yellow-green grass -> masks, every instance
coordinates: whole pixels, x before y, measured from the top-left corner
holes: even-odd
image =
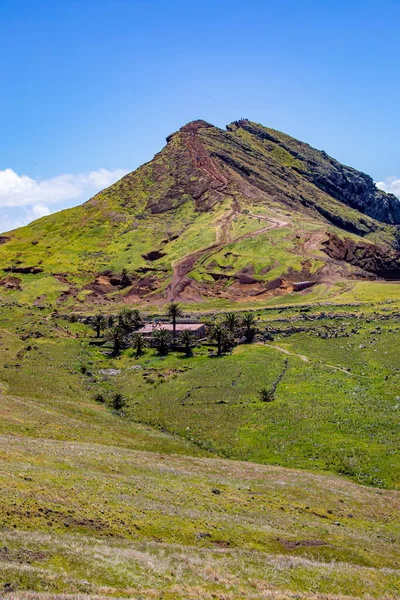
[[[27,590],[95,594],[123,597],[155,598],[163,592],[167,598],[248,598],[267,597],[267,593],[321,593],[333,598],[335,594],[372,598],[395,597],[400,593],[398,526],[399,494],[362,487],[339,478],[247,463],[140,452],[105,445],[3,436],[0,440],[1,470],[1,515],[3,554],[0,563],[0,577],[17,591]]]
[[[256,311],[259,327],[279,328],[302,327],[307,330],[287,336],[279,332],[272,343],[237,347],[231,355],[209,359],[207,348],[196,348],[192,359],[177,351],[164,358],[148,348],[139,360],[130,349],[114,360],[103,353],[108,349],[94,343],[92,329],[54,316],[47,310],[27,309],[17,303],[0,306],[0,582],[10,599],[54,600],[66,593],[80,600],[103,597],[200,599],[313,598],[317,599],[400,598],[399,549],[399,491],[382,488],[399,486],[399,379],[397,341],[400,328],[393,303],[384,304],[341,307],[290,306]],[[289,364],[272,403],[260,402],[259,390],[271,386],[283,369],[285,357]],[[120,390],[129,402],[121,415],[110,409],[110,398]],[[316,332],[339,332],[339,337],[320,338]],[[95,402],[96,394],[102,393],[106,402]]]
[[[358,281],[360,282],[351,282],[346,290],[338,297],[336,301],[345,302],[350,302],[354,301],[359,302],[369,303],[385,301],[396,301],[400,306],[400,282]]]
[[[307,331],[284,338],[277,337],[271,345],[240,346],[229,356],[209,359],[207,348],[196,349],[193,358],[187,359],[181,353],[173,353],[165,358],[148,349],[138,361],[129,349],[120,358],[112,359],[105,355],[106,348],[91,344],[91,337],[66,337],[67,328],[60,319],[42,318],[33,329],[45,336],[22,341],[27,325],[17,321],[15,332],[2,330],[0,375],[5,394],[23,399],[38,401],[41,408],[60,411],[67,418],[85,418],[91,425],[78,439],[90,441],[92,435],[108,435],[106,424],[113,418],[105,404],[95,404],[94,397],[101,392],[108,402],[114,392],[122,392],[127,399],[126,426],[135,429],[133,422],[151,425],[171,433],[180,451],[185,451],[184,443],[231,458],[297,467],[337,471],[362,482],[380,486],[396,487],[400,484],[398,438],[400,431],[398,401],[399,381],[397,343],[399,330],[396,318],[377,322],[369,322],[352,313],[340,321],[327,318],[312,321],[288,322],[288,326],[302,326]],[[282,371],[285,358],[289,360],[288,369],[276,392],[275,402],[263,403],[259,397],[260,389],[271,387]],[[316,335],[340,326],[347,337],[324,339]],[[282,321],[273,322],[260,315],[260,326],[282,327]],[[94,335],[86,327],[73,325],[78,334]],[[65,440],[63,428],[56,427],[52,436]],[[16,432],[11,418],[5,426]],[[134,442],[126,430],[127,445]],[[31,435],[44,435],[33,427]],[[280,349],[286,350],[295,356],[285,356]],[[307,363],[295,354],[307,356]]]

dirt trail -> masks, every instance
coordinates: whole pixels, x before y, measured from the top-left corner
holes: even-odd
[[[229,211],[223,214],[216,227],[216,241],[212,244],[187,255],[173,263],[173,274],[171,282],[167,289],[167,300],[171,301],[176,299],[190,281],[187,276],[199,259],[211,251],[217,250],[225,244],[255,237],[271,229],[286,226],[288,222],[278,218],[250,213],[247,216],[268,222],[268,226],[232,239],[230,234],[232,221],[241,211],[240,203],[235,195],[227,190],[228,180],[224,174],[220,172],[204,145],[200,142],[197,136],[197,128],[185,133],[187,145],[190,151],[194,165],[205,172],[219,184],[213,190],[219,193],[223,193],[224,197],[231,197],[232,201]]]
[[[234,239],[235,242],[242,241],[240,240],[256,237],[269,230],[287,226],[290,222],[274,217],[267,217],[263,215],[257,215],[250,213],[246,216],[249,216],[253,218],[257,218],[259,220],[263,220],[271,224],[261,229],[245,234]]]
[[[191,153],[193,162],[196,167],[201,169],[218,182],[219,186],[215,189],[218,191],[222,191],[228,186],[228,181],[224,174],[220,172],[214,162],[209,155],[205,147],[198,139],[196,134],[198,130],[194,130],[187,134],[187,145]]]
[[[284,348],[277,346],[269,344],[267,344],[267,346],[275,349],[287,355],[291,356],[295,356],[299,358],[304,362],[310,362],[310,360],[307,356],[294,353]]]
[[[232,206],[228,215],[222,217],[221,221],[216,228],[216,242],[208,246],[187,255],[173,264],[173,274],[172,279],[167,291],[167,297],[168,301],[175,300],[179,294],[186,286],[184,279],[193,268],[196,262],[202,257],[211,251],[216,250],[222,247],[227,243],[233,243],[258,236],[269,230],[286,226],[290,222],[273,217],[268,217],[250,214],[249,216],[269,222],[269,225],[258,230],[243,235],[236,238],[231,239],[229,233],[230,225],[233,218],[236,214],[240,213],[240,207],[238,206]]]
[[[258,215],[250,212],[248,216],[269,222],[275,223],[277,226],[282,227],[289,225],[289,221],[280,219],[276,217],[268,217],[264,215]]]
[[[219,224],[216,228],[216,243],[220,245],[231,241],[230,231],[232,222],[235,216],[240,213],[240,205],[235,196],[232,194],[225,193],[232,197],[232,201],[231,206],[229,212],[224,214],[221,219]]]
[[[269,344],[265,344],[266,346],[274,349],[287,355],[297,357],[304,362],[316,362],[316,363],[334,370],[340,371],[350,376],[354,376],[354,374],[348,371],[344,368],[319,361],[314,360],[304,355],[298,354],[290,351],[286,349],[275,345]]]
[[[167,300],[170,301],[175,300],[185,286],[184,278],[193,268],[198,259],[210,251],[219,247],[218,242],[187,255],[172,264],[173,268],[173,274],[171,282],[167,289]]]

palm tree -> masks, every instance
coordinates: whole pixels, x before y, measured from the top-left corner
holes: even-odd
[[[167,329],[159,328],[154,330],[152,334],[152,338],[157,348],[160,355],[165,355],[168,353],[171,343],[171,334]]]
[[[175,342],[176,334],[176,321],[177,319],[182,317],[183,315],[183,311],[178,303],[171,301],[167,306],[167,316],[172,319],[173,329],[173,338]]]
[[[128,328],[130,319],[130,310],[126,308],[125,308],[121,310],[120,311],[117,316],[118,325],[126,329]]]
[[[185,348],[185,353],[188,358],[192,355],[192,345],[193,347],[195,341],[195,337],[192,331],[188,329],[184,329],[180,334],[179,338],[181,343],[182,343]]]
[[[251,343],[253,339],[255,332],[254,326],[256,321],[256,317],[251,313],[246,313],[243,317],[242,321],[245,328],[245,335],[247,343]]]
[[[144,344],[144,339],[142,335],[137,333],[134,337],[133,346],[136,350],[136,357],[138,358],[143,354]]]
[[[131,321],[133,325],[135,330],[139,329],[143,324],[143,318],[139,309],[133,309],[131,312]]]
[[[112,355],[117,357],[120,353],[125,341],[126,332],[121,325],[117,324],[117,325],[107,329],[106,334],[107,339],[112,342],[113,346]]]
[[[229,345],[231,340],[229,332],[222,324],[218,323],[213,326],[210,335],[211,340],[216,341],[217,345],[217,356],[221,356],[223,352]]]
[[[92,325],[96,332],[96,338],[99,338],[101,334],[101,331],[105,328],[106,324],[106,320],[103,314],[99,313],[95,315],[94,316],[92,320]]]
[[[128,334],[133,330],[139,329],[143,323],[143,320],[140,311],[137,309],[132,310],[127,308],[121,310],[118,316],[118,320],[119,324],[125,329]]]
[[[223,322],[226,328],[233,334],[238,327],[239,325],[239,318],[236,313],[232,312],[229,312],[224,315]]]

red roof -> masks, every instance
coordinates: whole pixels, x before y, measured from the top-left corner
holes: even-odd
[[[164,329],[168,331],[173,331],[173,325],[169,323],[150,323],[139,329],[137,333],[142,334],[150,334],[154,331],[158,329]],[[194,332],[198,331],[202,328],[204,328],[204,324],[200,323],[191,324],[187,323],[187,324],[182,323],[180,324],[176,324],[176,331],[179,332],[186,330],[189,330]]]

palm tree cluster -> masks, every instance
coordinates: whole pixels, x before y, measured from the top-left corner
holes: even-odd
[[[239,337],[244,337],[246,343],[251,343],[254,339],[256,332],[257,334],[256,323],[256,319],[255,315],[251,313],[246,313],[241,319],[235,312],[229,312],[225,314],[220,322],[215,323],[211,330],[210,335],[211,341],[215,341],[217,345],[217,355],[220,356],[235,345],[236,341]]]
[[[136,357],[140,357],[144,353],[145,340],[137,330],[145,323],[139,309],[131,309],[125,308],[119,312],[117,316],[106,316],[100,313],[93,316],[90,323],[95,331],[96,338],[100,338],[103,333],[106,340],[112,342],[112,356],[118,356],[124,348],[134,348]],[[252,342],[257,332],[255,315],[249,312],[240,317],[236,312],[227,312],[222,319],[215,323],[210,330],[209,339],[217,344],[217,355],[220,356],[242,340],[248,343]],[[196,338],[190,329],[185,329],[177,335],[177,320],[183,316],[182,306],[173,301],[166,306],[166,313],[172,322],[172,334],[161,325],[154,327],[152,334],[151,345],[157,348],[159,355],[166,355],[170,350],[179,348],[183,349],[187,357],[192,356],[192,350],[196,342]]]
[[[143,324],[143,317],[138,309],[129,309],[127,308],[120,311],[116,317],[111,315],[107,317],[100,313],[93,316],[91,320],[91,324],[96,333],[96,338],[99,338],[103,332],[106,340],[112,342],[112,356],[118,356],[122,349],[129,347],[135,347],[138,355],[142,354],[143,348],[143,341],[139,334],[134,335],[134,332],[138,330]]]
[[[177,336],[176,330],[177,320],[183,317],[183,311],[181,307],[178,303],[171,301],[167,306],[166,312],[167,316],[171,319],[173,328],[172,334],[161,326],[154,329],[152,336],[153,344],[157,347],[159,354],[166,355],[171,348],[175,348],[178,346],[183,346],[187,357],[192,356],[192,349],[195,343],[195,337],[191,331],[187,329],[185,329]]]

